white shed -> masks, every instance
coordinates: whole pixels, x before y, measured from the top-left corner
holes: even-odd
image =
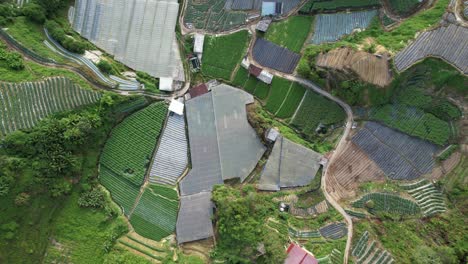
[[[169,91],[169,92],[173,91],[173,87],[172,85],[173,83],[173,79],[168,77],[161,77],[159,80],[159,90],[164,91]]]
[[[197,33],[196,33],[194,37],[194,53],[200,54],[204,53],[203,52],[204,39],[205,35]]]
[[[184,109],[184,103],[180,101],[183,101],[181,100],[177,100],[173,99],[170,104],[169,107],[169,111],[173,112],[179,115],[183,115]]]

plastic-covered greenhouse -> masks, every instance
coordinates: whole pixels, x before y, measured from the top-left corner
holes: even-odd
[[[74,9],[69,14],[70,21],[76,31],[96,45],[114,56],[118,60],[134,69],[146,72],[155,77],[170,77],[180,81],[180,57],[175,40],[175,30],[179,5],[176,0],[150,0],[146,1],[130,0],[77,0]]]

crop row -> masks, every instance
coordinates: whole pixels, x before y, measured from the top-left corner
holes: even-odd
[[[352,203],[353,207],[360,208],[366,208],[373,214],[381,211],[399,214],[406,214],[410,215],[419,213],[420,210],[417,204],[407,199],[401,197],[397,195],[385,193],[371,193],[365,195],[358,200]]]
[[[349,9],[358,9],[376,7],[380,6],[380,1],[376,0],[331,0],[327,1],[319,0],[309,0],[300,10],[299,12],[305,14],[314,13],[324,11],[340,10]]]
[[[345,117],[345,114],[343,110],[340,106],[333,102],[320,95],[316,94],[315,92],[307,91],[303,100],[300,106],[296,115],[292,121],[291,124],[299,129],[304,133],[310,135],[314,134],[319,124],[325,125],[329,125],[338,124],[344,121]]]
[[[256,97],[261,100],[265,100],[268,97],[270,89],[270,85],[267,84],[259,80],[255,77],[253,76],[249,76],[249,75],[248,71],[244,68],[240,66],[232,82],[233,85],[237,87],[245,89],[248,92],[252,94]]]
[[[216,37],[217,36],[206,36],[204,43],[204,50],[202,62],[202,69],[203,73],[211,77],[224,79],[225,80],[230,80],[231,74],[237,64],[239,64],[246,49],[247,48],[249,36],[247,31],[243,30],[229,35]]]
[[[177,194],[174,190],[161,186],[153,186],[150,188],[146,188],[133,213],[130,217],[130,221],[136,232],[145,237],[155,240],[160,240],[174,232],[177,218],[178,205]],[[172,198],[176,197],[176,200],[167,199],[166,195]]]
[[[407,191],[417,202],[426,216],[432,215],[438,213],[445,212],[446,208],[442,193],[431,183],[426,181],[422,181],[417,184],[412,185],[412,188]],[[424,186],[420,184],[425,183]]]
[[[386,105],[371,111],[370,118],[384,123],[389,126],[411,135],[433,142],[439,145],[444,145],[450,137],[451,133],[447,122],[438,118],[435,116],[413,107],[409,107],[402,105]]]
[[[58,78],[50,78],[43,81],[20,83],[16,84],[10,83],[0,83],[0,137],[19,129],[24,129],[29,128],[37,124],[37,122],[51,114],[72,109],[97,102],[100,97],[99,93],[92,91],[83,89],[69,80],[69,79],[57,77]]]
[[[121,123],[113,129],[112,133],[105,146],[101,158],[100,163],[110,169],[119,176],[127,179],[137,186],[140,186],[142,183],[154,149],[163,125],[167,110],[167,106],[162,101],[151,105],[139,111],[127,118]]]

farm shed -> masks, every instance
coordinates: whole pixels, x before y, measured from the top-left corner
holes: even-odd
[[[262,70],[259,76],[257,76],[258,79],[267,84],[271,84],[271,83],[273,79],[273,75],[267,71],[266,70]]]
[[[182,99],[177,100],[173,99],[172,100],[169,106],[169,111],[170,111],[177,114],[178,115],[183,115],[184,109],[184,104]]]
[[[320,162],[322,155],[289,140],[280,135],[277,138],[272,151],[261,175],[259,183],[257,187],[261,190],[272,191],[277,191],[281,188],[288,188],[308,185],[315,176],[320,166]]]
[[[260,74],[262,70],[263,69],[252,64],[250,64],[248,69],[249,73],[250,74],[256,77],[258,77]]]
[[[425,174],[430,173],[435,166],[435,161],[433,157],[439,150],[438,146],[427,141],[414,137],[405,134],[387,127],[375,122],[367,122],[363,128],[352,138],[352,142],[364,151],[384,172],[388,177],[394,180],[413,180]]]
[[[284,262],[284,264],[318,264],[318,260],[309,252],[304,249],[298,245],[293,243],[291,243],[288,248],[287,251],[287,256]]]
[[[255,43],[253,48],[252,55],[253,57],[260,65],[276,70],[286,73],[293,73],[300,59],[300,55],[280,46],[273,43],[262,38],[258,38]]]
[[[178,179],[184,172],[188,163],[188,149],[185,131],[185,121],[184,116],[171,112],[169,115],[168,119],[160,140],[159,146],[154,156],[154,158],[150,172],[150,182],[164,184],[175,185]],[[182,109],[182,115],[183,113],[183,107]]]
[[[171,78],[161,77],[159,81],[159,90],[164,91],[166,91],[170,92],[174,90],[173,85],[173,79]]]
[[[380,57],[374,55],[363,51],[355,51],[350,48],[339,48],[326,53],[322,53],[317,56],[316,62],[316,66],[323,68],[333,69],[346,72],[352,72],[357,74],[362,80],[383,87],[389,85],[392,78],[386,53]]]
[[[253,96],[243,91],[224,84],[219,84],[212,87],[211,92],[201,95],[186,102],[186,113],[189,132],[190,149],[192,164],[192,169],[180,183],[181,195],[188,195],[204,191],[211,191],[213,185],[222,184],[224,180],[240,178],[241,183],[250,174],[262,156],[265,150],[256,133],[247,120],[246,105],[254,102]]]
[[[202,54],[203,52],[204,39],[205,35],[199,33],[195,33],[194,38],[194,53],[198,54]]]
[[[145,1],[133,0],[76,0],[71,23],[74,30],[110,54],[114,55],[115,59],[127,65],[133,69],[146,72],[155,77],[168,77],[180,80],[181,60],[175,36],[175,29],[179,6],[177,0],[149,0]]]
[[[211,192],[203,192],[195,194],[180,197],[180,208],[176,225],[176,237],[178,244],[205,239],[213,236],[214,234],[211,219],[213,212],[213,205],[211,201]]]
[[[265,18],[258,22],[258,23],[256,27],[256,30],[263,32],[267,32],[268,29],[272,21],[272,19],[270,18]]]
[[[396,55],[394,60],[396,69],[400,72],[408,68],[415,63],[429,56],[441,58],[458,68],[463,74],[468,74],[468,28],[451,24],[446,27],[440,27],[431,31],[421,33],[415,41]]]
[[[377,14],[377,10],[372,10],[370,11],[363,11],[347,13],[323,14],[318,14],[315,23],[314,33],[311,42],[313,44],[320,44],[328,42],[333,42],[338,40],[345,35],[350,34],[355,30],[359,29],[363,29],[367,28],[370,24],[372,20]]]

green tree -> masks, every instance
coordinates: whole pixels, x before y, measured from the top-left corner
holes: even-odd
[[[26,3],[22,9],[24,15],[31,21],[39,24],[43,24],[45,22],[46,18],[46,11],[42,6],[35,3]]]
[[[27,193],[23,193],[25,192],[18,194],[15,199],[15,205],[20,206],[26,205],[28,204],[30,199],[30,195]]]
[[[107,74],[111,74],[113,71],[112,65],[106,60],[102,59],[97,63],[98,68],[103,72]]]

